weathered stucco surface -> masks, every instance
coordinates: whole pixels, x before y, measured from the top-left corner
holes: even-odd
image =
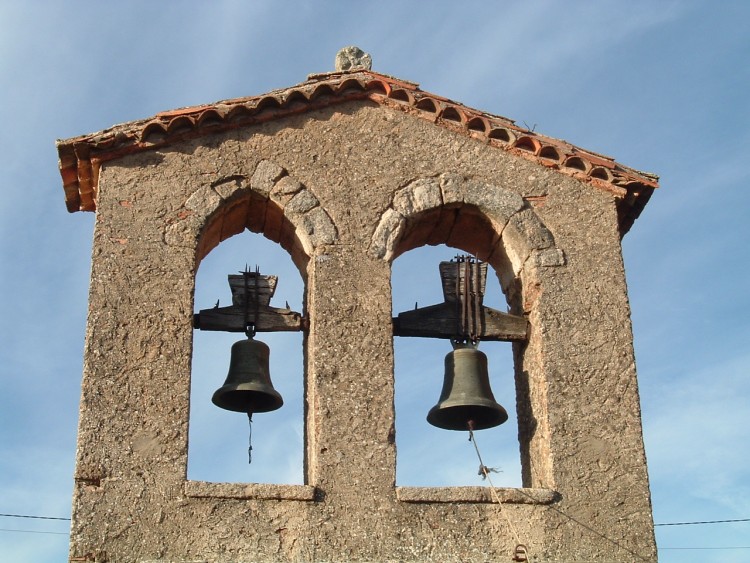
[[[511,561],[518,542],[526,545],[532,561],[654,561],[656,557],[628,305],[614,195],[425,120],[366,101],[357,101],[127,156],[105,163],[100,172],[71,539],[71,561]],[[395,467],[390,261],[409,248],[443,242],[485,258],[496,270],[514,313],[527,315],[531,327],[527,344],[515,345],[519,422],[525,490],[501,490],[499,506],[483,490],[395,489]],[[306,486],[186,483],[194,276],[198,263],[217,243],[247,228],[264,234],[288,250],[306,281],[306,314],[310,322],[306,340]]]

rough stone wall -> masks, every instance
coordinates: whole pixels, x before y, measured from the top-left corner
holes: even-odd
[[[78,449],[70,561],[510,561],[518,543],[526,544],[532,561],[652,561],[656,558],[625,282],[613,195],[389,108],[358,102],[184,143],[165,150],[128,156],[104,165],[100,175]],[[531,328],[527,344],[515,346],[520,436],[525,489],[499,489],[500,506],[481,488],[395,488],[390,261],[409,248],[442,242],[479,255],[495,268],[514,312],[527,315]],[[199,262],[215,245],[248,227],[285,247],[305,277],[309,328],[306,343],[306,485],[293,486],[188,482],[186,478],[194,275]]]

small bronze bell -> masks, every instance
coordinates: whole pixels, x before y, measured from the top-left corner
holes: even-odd
[[[251,414],[255,412],[266,412],[275,410],[283,406],[283,400],[280,394],[273,388],[269,371],[269,362],[270,352],[269,348],[265,343],[255,340],[250,336],[245,340],[239,341],[232,345],[229,372],[224,385],[213,394],[212,401],[216,406],[227,410]]]
[[[496,402],[490,387],[486,355],[471,345],[454,344],[455,349],[445,356],[445,372],[443,388],[438,403],[428,412],[427,421],[434,426],[450,430],[479,430],[497,426],[509,419],[506,410]]]

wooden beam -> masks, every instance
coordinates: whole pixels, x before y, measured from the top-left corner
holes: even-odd
[[[235,332],[245,332],[246,328],[245,324],[246,320],[244,307],[230,306],[202,310],[194,316],[194,328],[201,330]],[[253,311],[251,318],[255,319],[254,329],[258,332],[291,331],[300,331],[306,328],[305,320],[301,314],[287,309],[283,309],[266,306],[260,306],[256,315]]]
[[[254,273],[249,271],[228,275],[228,280],[232,294],[232,306],[217,307],[202,310],[194,316],[193,324],[195,329],[212,331],[245,332],[249,322],[253,324],[253,329],[257,332],[292,331],[300,331],[306,328],[302,315],[287,308],[276,308],[268,305],[275,291],[278,280],[277,276],[262,275],[257,269]]]
[[[446,302],[401,313],[393,319],[394,336],[413,337],[442,338],[447,339],[461,337],[457,332],[458,320],[455,302]],[[480,312],[478,339],[488,341],[521,341],[527,339],[528,322],[525,318],[501,312],[482,305]]]

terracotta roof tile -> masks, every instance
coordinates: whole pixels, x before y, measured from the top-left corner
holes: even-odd
[[[309,75],[307,82],[258,96],[225,100],[212,104],[182,108],[161,112],[151,118],[117,125],[107,130],[56,142],[68,211],[93,211],[96,207],[98,174],[101,163],[127,154],[153,149],[206,134],[235,129],[349,101],[367,99],[382,105],[404,111],[562,173],[612,193],[617,197],[621,234],[627,232],[658,185],[658,177],[619,164],[613,158],[582,149],[564,141],[545,136],[518,126],[510,119],[473,109],[443,97],[420,90],[417,84],[367,70]]]

